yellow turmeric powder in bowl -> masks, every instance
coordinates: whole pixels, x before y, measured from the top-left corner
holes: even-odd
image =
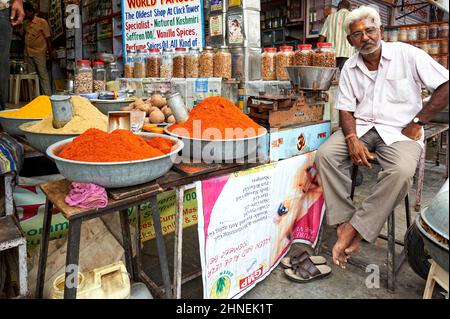
[[[52,114],[52,108],[49,96],[43,95],[37,97],[29,103],[19,109],[1,113],[1,117],[17,118],[21,118],[40,119],[48,117]]]

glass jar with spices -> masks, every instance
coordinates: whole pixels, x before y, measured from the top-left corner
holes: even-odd
[[[199,49],[197,48],[190,48],[186,56],[185,57],[185,77],[188,78],[198,78],[199,76]]]
[[[261,56],[261,72],[262,80],[267,81],[277,80],[276,65],[276,55],[277,49],[275,48],[265,48],[264,51]]]
[[[426,25],[420,25],[418,28],[418,40],[427,40],[428,38],[428,26]]]
[[[145,63],[146,55],[144,51],[142,50],[138,50],[138,51],[135,58],[134,65],[134,78],[145,78],[146,74],[146,68]]]
[[[427,53],[429,53],[430,49],[430,41],[425,41],[418,43],[421,45],[418,47]]]
[[[106,72],[106,81],[116,81],[120,76],[120,70],[119,70],[116,62],[111,62],[107,65]]]
[[[131,51],[128,51],[126,57],[126,61],[124,65],[124,77],[127,78],[133,78],[134,68],[134,62],[136,54],[137,53],[133,50],[129,50]]]
[[[296,47],[299,49],[295,52],[294,65],[299,66],[312,66],[313,62],[314,51],[311,44],[300,44]]]
[[[160,75],[160,73],[161,57],[159,49],[155,48],[153,48],[149,50],[149,52],[148,56],[146,60],[146,77],[151,78],[158,78]]]
[[[219,77],[227,79],[231,79],[232,77],[232,57],[230,52],[227,46],[221,46],[214,54],[214,77]]]
[[[199,60],[199,77],[207,78],[209,77],[213,77],[214,75],[214,52],[212,47],[208,46],[204,48],[204,49],[200,55]]]
[[[427,52],[431,55],[437,55],[439,54],[440,46],[440,42],[438,41],[430,41],[429,48],[429,52]]]
[[[161,78],[172,78],[173,60],[173,49],[164,49],[161,56],[160,75]]]
[[[106,89],[106,70],[103,62],[97,61],[93,63],[93,91],[96,92],[105,91]]]
[[[448,52],[449,40],[447,39],[442,39],[441,41],[440,39],[439,46],[439,54],[448,54]]]
[[[449,36],[449,24],[447,23],[441,23],[439,26],[438,37],[442,39],[450,37]]]
[[[390,33],[390,29],[388,28],[384,28],[383,33],[383,41],[388,42],[389,40]]]
[[[186,50],[185,48],[176,48],[175,51],[173,58],[173,77],[176,78],[185,78],[184,69]]]
[[[398,36],[398,41],[405,42],[408,40],[408,27],[402,26],[403,27],[399,27]]]
[[[293,47],[291,46],[281,46],[279,51],[276,56],[276,68],[277,80],[281,81],[285,81],[289,80],[289,77],[287,72],[286,67],[291,66],[295,65],[294,64],[295,53],[293,51]]]
[[[93,72],[89,60],[78,60],[76,65],[75,76],[74,93],[76,94],[87,93],[91,93],[93,88]]]
[[[429,27],[429,38],[430,40],[439,38],[439,25],[437,24],[431,24]]]
[[[407,29],[407,40],[410,41],[417,41],[418,39],[418,30],[417,26],[412,26]]]
[[[317,44],[317,48],[313,56],[313,66],[326,67],[336,67],[336,54],[331,42],[320,42],[318,43]]]
[[[441,56],[441,60],[440,61],[441,65],[442,65],[446,68],[448,69],[448,55],[443,55],[445,56]]]
[[[397,42],[398,40],[398,35],[399,31],[398,28],[392,28],[391,30],[390,28],[389,37],[389,42]]]

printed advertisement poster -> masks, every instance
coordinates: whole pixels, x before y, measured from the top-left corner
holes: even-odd
[[[149,49],[156,48],[160,49],[182,47],[197,47],[202,48],[204,43],[203,0],[186,0],[182,1],[174,0],[122,0],[123,40],[124,53],[130,50]]]
[[[300,242],[314,246],[317,240],[324,211],[324,203],[322,191],[314,164],[315,151],[303,155],[240,172],[199,182],[202,192],[198,195],[199,208],[198,223],[200,250],[202,269],[204,298],[221,298],[225,299],[238,298],[250,290],[257,283],[265,278],[276,267],[280,260],[287,252],[293,242]]]
[[[233,14],[235,15],[230,15],[227,17],[228,37],[228,42],[231,44],[242,44],[244,41],[243,17],[241,14],[240,14]]]

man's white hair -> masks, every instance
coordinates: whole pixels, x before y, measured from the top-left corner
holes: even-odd
[[[363,19],[368,18],[373,20],[377,27],[379,27],[382,25],[380,16],[377,10],[372,7],[366,6],[360,6],[360,7],[350,12],[346,17],[344,21],[344,29],[348,35],[349,34],[351,33],[350,28],[351,24],[355,22]]]

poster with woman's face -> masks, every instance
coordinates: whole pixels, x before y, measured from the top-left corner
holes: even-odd
[[[244,41],[243,16],[240,14],[236,14],[234,15],[229,15],[228,18],[227,22],[228,32],[228,40],[230,44],[242,44]]]

